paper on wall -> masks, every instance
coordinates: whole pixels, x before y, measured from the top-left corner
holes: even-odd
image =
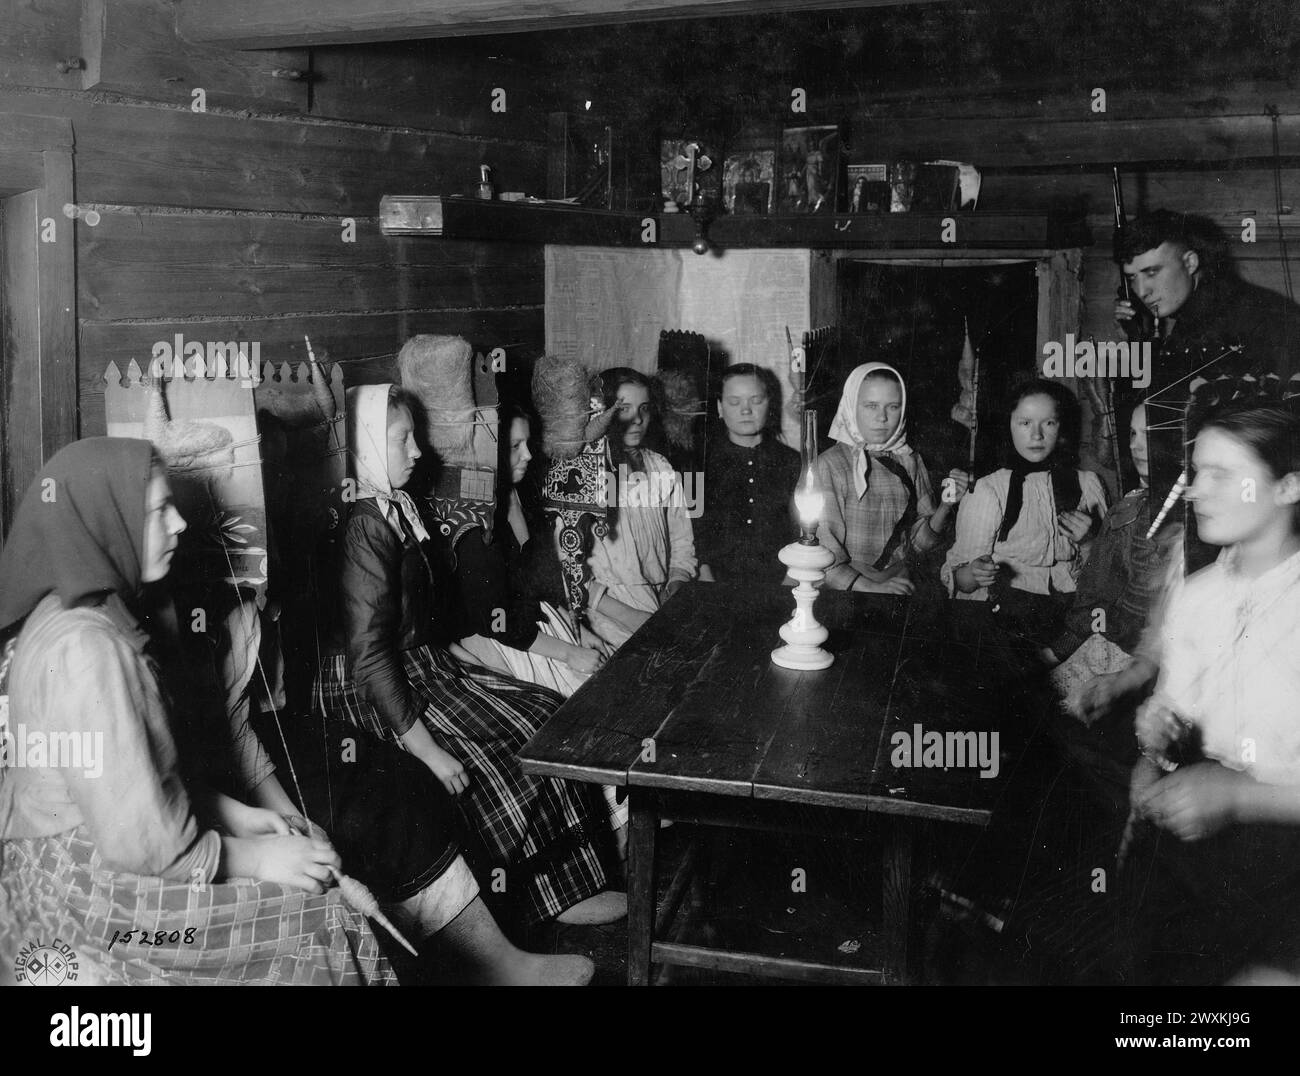
[[[788,330],[796,341],[810,326],[811,253],[806,250],[743,250],[702,257],[688,250],[625,250],[604,248],[547,246],[545,254],[546,282],[546,348],[549,353],[576,357],[594,371],[625,365],[649,374],[656,369],[659,332],[665,328],[702,332],[722,363],[749,361],[773,370],[786,393],[790,392]],[[784,413],[783,439],[797,446],[799,430]]]

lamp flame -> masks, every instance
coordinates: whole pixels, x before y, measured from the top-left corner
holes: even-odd
[[[808,468],[806,479],[801,488],[797,489],[794,497],[796,509],[802,528],[815,531],[822,512],[824,501],[824,495],[815,487],[812,468]]]

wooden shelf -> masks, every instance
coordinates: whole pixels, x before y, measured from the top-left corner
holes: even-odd
[[[934,213],[863,214],[855,215],[719,216],[708,226],[709,243],[720,248],[787,247],[822,249],[847,248],[888,249],[1056,249],[1089,244],[1088,236],[1047,215],[982,214],[974,212]],[[695,222],[687,215],[668,215],[660,218],[660,246],[689,246],[695,238]],[[953,242],[944,242],[945,221],[952,221]]]
[[[1082,223],[1069,223],[1045,214],[983,214],[976,212],[933,213],[770,216],[717,216],[708,227],[709,244],[717,248],[777,248],[915,250],[993,250],[1054,249],[1090,245],[1091,239]],[[674,248],[689,247],[696,237],[696,221],[688,214],[647,215],[554,204],[520,203],[434,196],[384,196],[380,209],[381,230],[388,235],[418,235],[471,240],[489,240],[554,244]],[[645,241],[649,221],[653,221],[654,242]],[[946,221],[950,221],[953,240],[944,242]]]
[[[640,246],[644,215],[555,204],[503,202],[457,197],[421,196],[383,196],[380,205],[380,225],[384,235],[419,235],[455,239],[488,240],[576,245]]]

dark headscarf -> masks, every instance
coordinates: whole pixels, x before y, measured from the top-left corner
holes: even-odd
[[[1032,395],[1043,395],[1054,401],[1060,432],[1057,444],[1047,459],[1037,462],[1027,460],[1016,452],[1008,425],[1004,450],[1011,473],[1006,504],[997,535],[998,541],[1005,541],[1018,520],[1023,506],[1023,491],[1025,480],[1029,474],[1045,471],[1049,472],[1057,512],[1076,509],[1080,506],[1082,491],[1077,469],[1077,452],[1080,420],[1077,400],[1071,392],[1059,383],[1035,377],[1019,384],[1013,392],[1007,414],[1013,412],[1021,400]]]
[[[1082,496],[1082,490],[1077,470],[1070,461],[1048,460],[1035,463],[1018,457],[1012,463],[1006,504],[997,537],[999,541],[1006,541],[1020,516],[1023,504],[1023,490],[1026,477],[1030,474],[1045,471],[1049,471],[1057,512],[1079,509]]]
[[[87,438],[65,447],[50,459],[24,495],[0,558],[0,632],[24,620],[47,594],[55,593],[65,609],[103,600],[107,612],[138,647],[146,638],[130,608],[141,592],[148,486],[155,459],[154,447],[143,439]]]

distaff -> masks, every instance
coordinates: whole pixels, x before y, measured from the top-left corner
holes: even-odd
[[[1189,475],[1185,469],[1179,475],[1147,532],[1145,537],[1150,540],[1159,530],[1165,519],[1186,491],[1189,483]]]

